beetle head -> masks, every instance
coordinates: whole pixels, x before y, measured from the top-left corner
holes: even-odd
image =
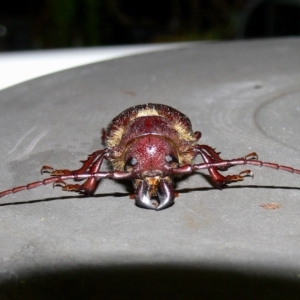
[[[179,166],[177,148],[171,140],[158,135],[145,135],[134,140],[125,151],[125,170],[134,174],[135,199],[138,206],[158,210],[166,208],[174,204],[175,192],[174,192],[172,179],[167,175],[170,168],[175,168]],[[158,206],[153,205],[149,198],[157,196],[159,201]]]

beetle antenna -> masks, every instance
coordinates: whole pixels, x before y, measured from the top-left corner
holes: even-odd
[[[221,162],[209,163],[205,163],[190,165],[185,165],[181,167],[177,168],[171,169],[171,173],[175,175],[180,174],[188,174],[192,173],[197,170],[213,168],[213,167],[220,168],[227,168],[232,166],[241,165],[252,165],[260,167],[272,168],[273,169],[285,171],[290,173],[294,173],[300,175],[300,169],[293,168],[288,166],[280,165],[275,163],[267,162],[263,162],[263,161],[244,158],[238,158],[240,159],[225,160],[219,161]]]
[[[129,179],[133,178],[132,177],[132,173],[126,172],[114,171],[110,171],[108,172],[100,172],[88,174],[89,173],[83,174],[76,174],[57,176],[50,177],[43,180],[34,182],[21,186],[16,187],[5,191],[0,192],[0,198],[5,196],[11,194],[23,191],[24,190],[28,190],[36,188],[42,185],[47,185],[52,183],[54,187],[56,184],[60,185],[64,183],[64,180],[82,180],[91,178],[95,178],[98,180],[105,178],[108,178],[116,180]]]
[[[42,185],[47,185],[52,183],[55,186],[56,183],[62,184],[64,180],[82,180],[92,178],[94,178],[98,180],[106,178],[117,180],[127,179],[131,179],[133,176],[133,174],[129,172],[113,171],[107,172],[99,172],[88,174],[89,173],[81,174],[77,174],[57,176],[50,177],[43,180],[34,182],[21,186],[20,186],[0,192],[0,198],[14,193],[20,192],[24,190],[28,190],[36,188]],[[215,167],[225,167],[225,168],[238,165],[252,165],[260,167],[265,167],[297,174],[300,175],[300,169],[296,169],[288,166],[281,165],[274,163],[244,158],[238,158],[240,159],[224,160],[220,162],[212,163],[205,163],[190,165],[185,165],[181,167],[177,168],[172,168],[169,170],[172,175],[189,174],[199,170],[207,169]]]

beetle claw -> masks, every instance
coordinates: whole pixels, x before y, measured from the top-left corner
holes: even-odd
[[[250,170],[245,170],[241,172],[237,175],[242,177],[244,178],[245,177],[252,177],[253,178],[254,177],[254,173]]]
[[[138,207],[149,209],[156,209],[156,208],[152,203],[150,200],[148,188],[148,185],[143,179],[139,184],[136,189],[135,196],[135,202]]]
[[[252,152],[250,153],[245,156],[244,155],[244,159],[249,160],[257,160],[258,158],[258,156],[256,152]]]
[[[40,169],[41,174],[48,173],[50,173],[54,171],[54,168],[50,167],[52,166],[44,165],[41,169],[41,171]]]
[[[64,180],[59,179],[54,182],[53,183],[53,188],[58,186],[64,188],[67,186],[66,182],[62,181]]]

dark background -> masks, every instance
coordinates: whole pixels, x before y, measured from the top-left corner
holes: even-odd
[[[2,0],[0,6],[0,51],[40,49],[76,47],[103,45],[113,45],[143,43],[150,43],[220,39],[225,40],[237,38],[251,38],[277,36],[300,35],[300,0],[164,0],[139,1],[133,0],[30,0],[20,2],[15,0]]]

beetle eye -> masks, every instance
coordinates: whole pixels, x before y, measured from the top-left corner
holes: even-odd
[[[129,157],[131,158],[127,159],[126,164],[128,166],[135,166],[137,163],[137,159],[135,158]]]
[[[165,159],[167,163],[173,163],[171,162],[175,163],[179,163],[178,162],[177,158],[173,155],[171,154],[169,154],[165,156]]]

